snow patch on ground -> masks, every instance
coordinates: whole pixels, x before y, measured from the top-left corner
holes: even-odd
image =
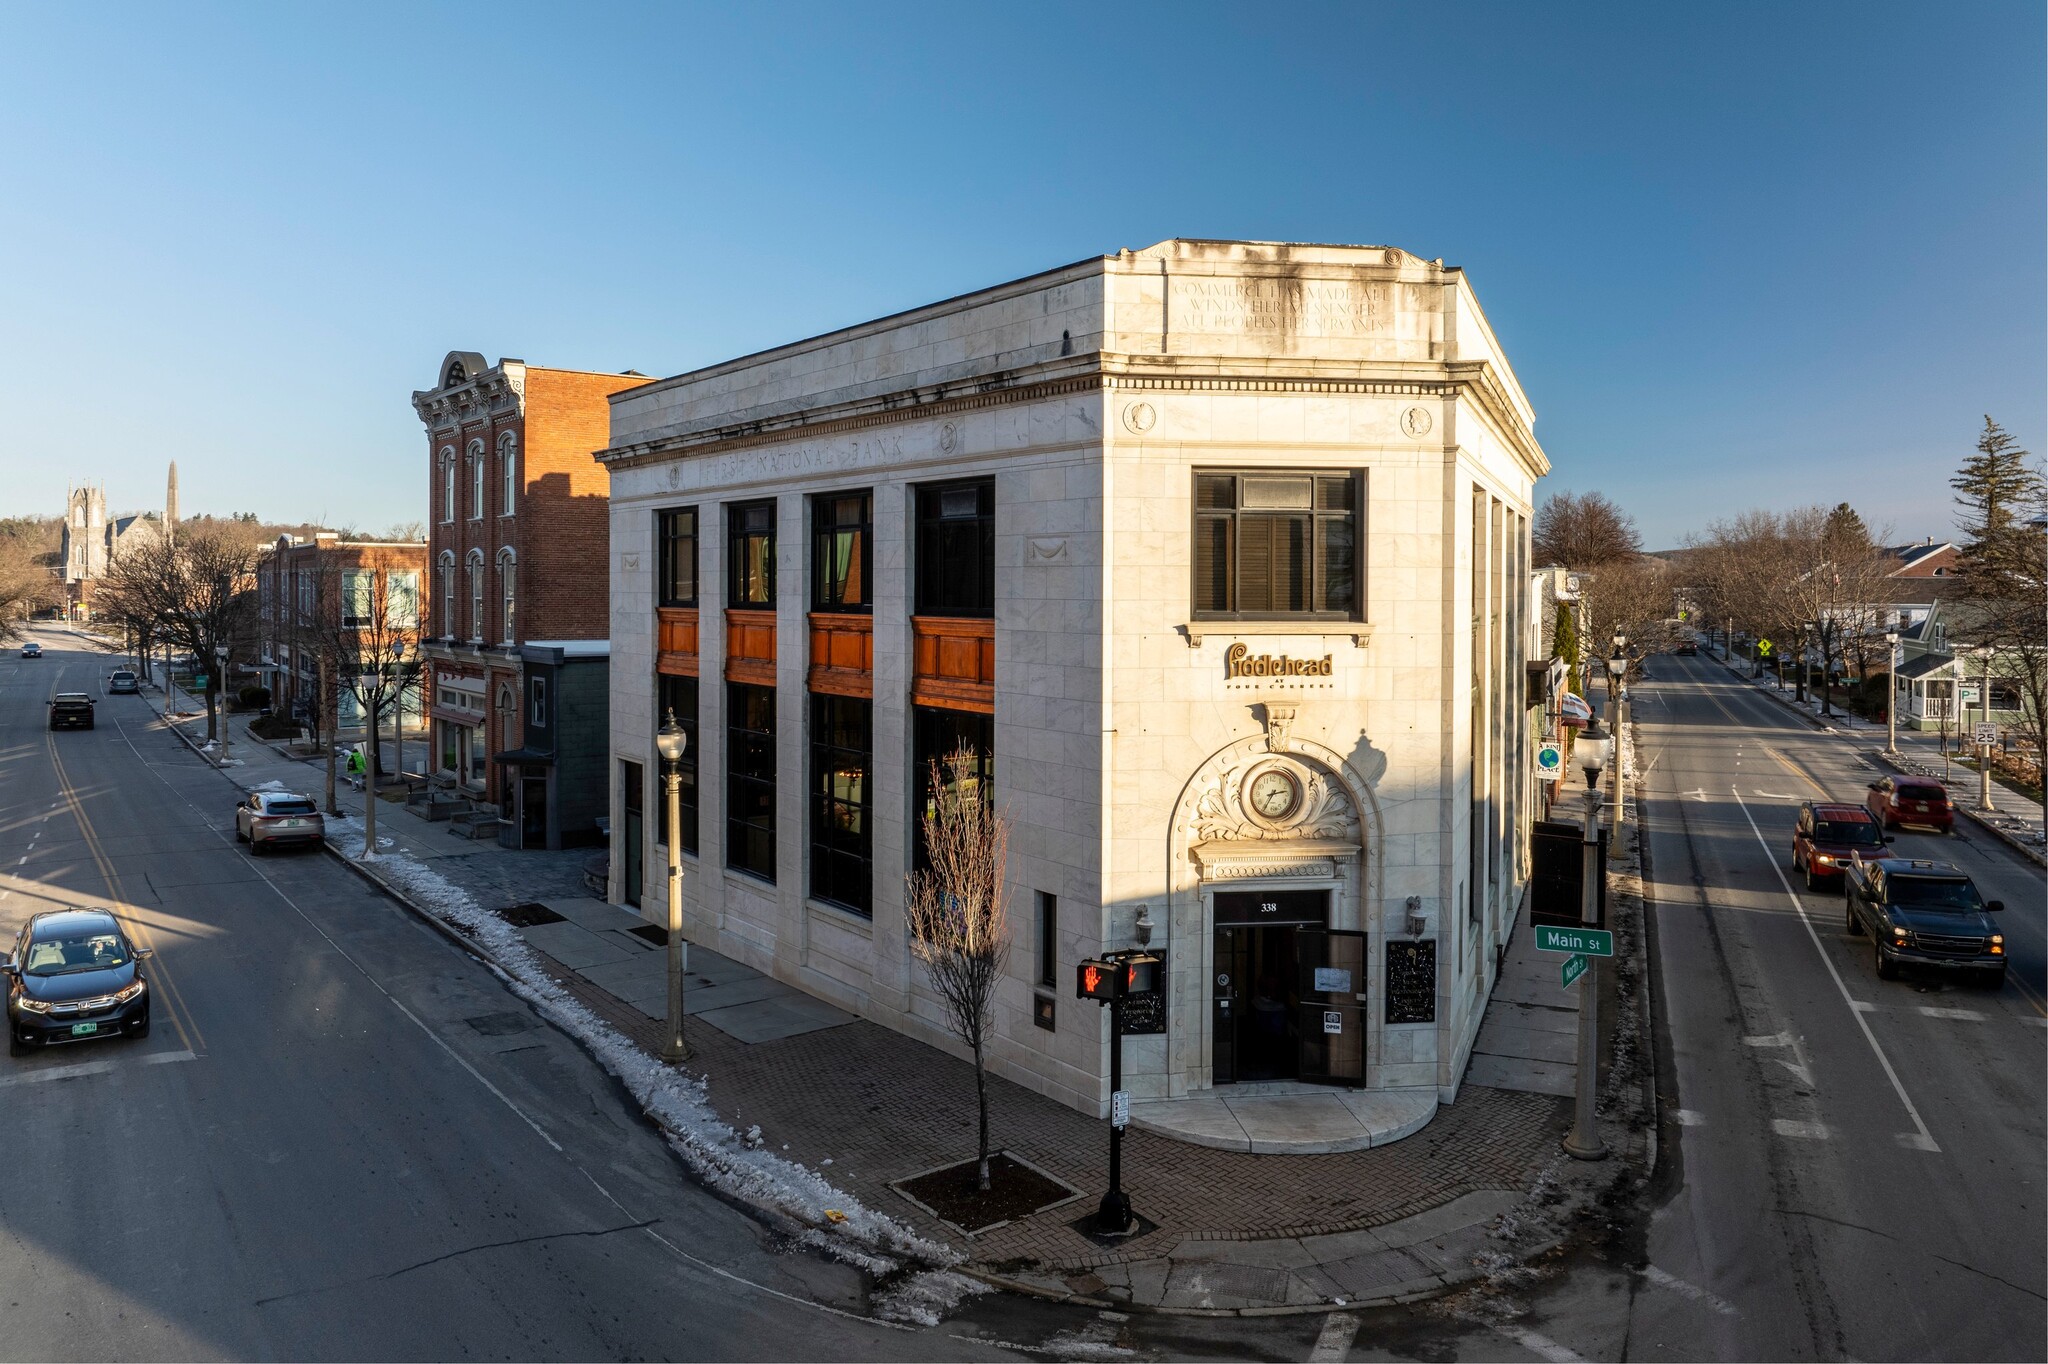
[[[949,1268],[963,1258],[957,1251],[921,1236],[903,1224],[869,1208],[806,1167],[758,1147],[758,1127],[743,1137],[715,1113],[705,1098],[706,1083],[651,1057],[550,979],[519,933],[501,917],[482,908],[465,890],[404,853],[356,857],[374,863],[375,874],[417,906],[454,927],[479,945],[513,990],[549,1020],[583,1042],[659,1124],[678,1153],[705,1182],[749,1204],[798,1221],[811,1230],[801,1239],[881,1275],[899,1269],[903,1262]],[[352,857],[363,841],[361,822],[353,816],[328,817],[327,829],[336,846]],[[826,1209],[842,1214],[843,1220],[827,1219]]]
[[[935,1326],[965,1299],[992,1291],[987,1284],[947,1269],[911,1273],[873,1296],[872,1305],[876,1314],[884,1320],[903,1321],[926,1327]]]

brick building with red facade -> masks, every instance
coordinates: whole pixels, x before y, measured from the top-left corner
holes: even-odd
[[[609,494],[608,472],[591,457],[609,442],[609,395],[648,382],[647,376],[542,368],[508,357],[491,366],[479,353],[457,351],[443,359],[435,388],[411,396],[429,437],[428,604],[423,652],[434,769],[445,779],[498,806],[505,819],[500,841],[511,846],[556,848],[597,841],[597,819],[606,813]]]
[[[386,654],[394,640],[405,643],[405,658],[415,657],[428,550],[420,543],[347,541],[328,531],[309,538],[282,536],[265,550],[256,570],[259,636],[257,672],[272,692],[272,710],[318,730],[331,718],[339,732],[350,735],[365,723],[354,688],[339,674],[322,679],[323,662],[345,657],[363,632],[375,637],[372,653]],[[421,706],[416,691],[400,697],[406,729],[417,726]],[[361,617],[367,610],[382,613],[375,623]],[[392,717],[380,715],[380,727]]]

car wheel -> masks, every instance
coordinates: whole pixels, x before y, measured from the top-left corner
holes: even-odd
[[[15,1057],[19,1057],[27,1054],[29,1047],[24,1043],[16,1030],[9,1027],[9,1055]]]
[[[254,840],[252,835],[250,841],[250,848],[252,856],[256,856],[262,854],[266,845],[264,843]]]
[[[1860,922],[1854,909],[1853,900],[1845,890],[1844,899],[1845,929],[1852,936],[1859,936],[1862,931]]]
[[[131,1038],[139,1040],[149,1038],[151,1031],[151,1017],[145,1013],[139,1023],[131,1025],[128,1034]]]
[[[2007,968],[2001,967],[1982,973],[1980,983],[1986,990],[1994,992],[2002,990],[2006,980]]]
[[[247,842],[248,840],[238,817],[235,823],[234,835],[236,842]]]
[[[1899,972],[1899,966],[1885,954],[1881,937],[1873,933],[1873,949],[1875,970],[1878,977],[1885,980],[1897,979]]]

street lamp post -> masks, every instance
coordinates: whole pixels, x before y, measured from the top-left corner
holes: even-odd
[[[1582,1160],[1603,1159],[1608,1152],[1597,1128],[1596,1103],[1598,1052],[1598,1002],[1601,958],[1592,956],[1578,983],[1577,1064],[1574,1123],[1563,1144],[1567,1154]],[[1586,779],[1587,795],[1582,832],[1582,924],[1591,928],[1598,923],[1601,865],[1598,820],[1601,770],[1608,758],[1609,740],[1599,732],[1597,718],[1575,744]]]
[[[1613,650],[1607,662],[1609,677],[1609,706],[1613,737],[1612,771],[1613,775],[1611,827],[1618,833],[1623,816],[1623,764],[1622,755],[1626,732],[1627,688],[1622,684],[1629,665],[1625,653],[1626,637],[1618,632],[1613,638]]]
[[[225,767],[229,758],[230,728],[227,704],[226,675],[229,652],[227,644],[216,644],[214,652],[217,663],[215,683],[219,696],[219,718],[220,764]]]
[[[405,640],[397,640],[392,647],[393,655],[398,667],[397,693],[394,705],[394,768],[402,782],[404,776],[402,741],[403,711],[407,675],[404,660],[407,646]]]
[[[1899,632],[1895,630],[1886,632],[1884,637],[1888,647],[1887,683],[1889,694],[1886,710],[1887,714],[1887,743],[1885,753],[1890,756],[1896,756],[1896,708],[1899,696],[1899,688],[1897,676]]]
[[[1987,813],[1994,812],[1991,776],[1991,758],[1994,745],[1980,742],[1977,746],[1980,781],[1979,809]],[[1988,649],[1984,653],[1983,671],[1980,683],[1982,725],[1991,726],[1992,696],[1991,653]]]
[[[684,1033],[684,980],[685,958],[682,927],[680,843],[680,762],[686,749],[687,737],[670,709],[656,737],[656,747],[665,765],[667,852],[667,910],[668,1038],[661,1051],[662,1060],[673,1063],[689,1059],[690,1052]]]

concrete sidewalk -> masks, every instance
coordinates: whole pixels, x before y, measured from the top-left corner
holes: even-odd
[[[1615,1125],[1607,1138],[1623,1158],[1592,1166],[1568,1160],[1558,1147],[1570,1115],[1539,1027],[1518,1038],[1544,973],[1555,986],[1555,962],[1510,952],[1493,1056],[1420,1132],[1387,1145],[1332,1154],[1272,1156],[1194,1146],[1135,1128],[1124,1139],[1125,1184],[1144,1223],[1138,1236],[1104,1245],[1084,1225],[1107,1181],[1107,1125],[1013,1084],[991,1078],[991,1119],[998,1146],[1073,1190],[1066,1201],[967,1235],[896,1192],[896,1183],[974,1154],[973,1072],[967,1061],[839,1010],[711,950],[690,946],[686,982],[692,1073],[705,1077],[705,1098],[724,1121],[925,1236],[958,1248],[971,1271],[1006,1288],[1109,1306],[1252,1313],[1412,1299],[1478,1278],[1557,1244],[1576,1209],[1591,1206],[1646,1165],[1653,1135]],[[582,853],[526,853],[456,838],[389,801],[379,803],[379,857],[411,857],[517,927],[553,981],[650,1056],[666,1038],[665,931],[579,892]],[[319,797],[323,768],[255,738],[237,724],[228,776],[246,789],[274,783]],[[430,920],[433,907],[415,902],[336,834],[329,848]],[[342,809],[359,820],[365,794],[342,786]]]
[[[1978,805],[1979,779],[1975,769],[1943,758],[1940,738],[1917,730],[1899,730],[1894,754],[1885,752],[1886,727],[1846,713],[1820,716],[1817,701],[1798,702],[1795,691],[1778,689],[1768,674],[1754,679],[1746,675],[1747,662],[1731,658],[1711,645],[1702,645],[1706,655],[1722,663],[1735,678],[1826,733],[1835,733],[1867,750],[1880,765],[1895,771],[1933,778],[1951,788],[1955,809],[1994,837],[2036,863],[2048,866],[2048,826],[2041,803],[1994,781],[1991,812]]]

